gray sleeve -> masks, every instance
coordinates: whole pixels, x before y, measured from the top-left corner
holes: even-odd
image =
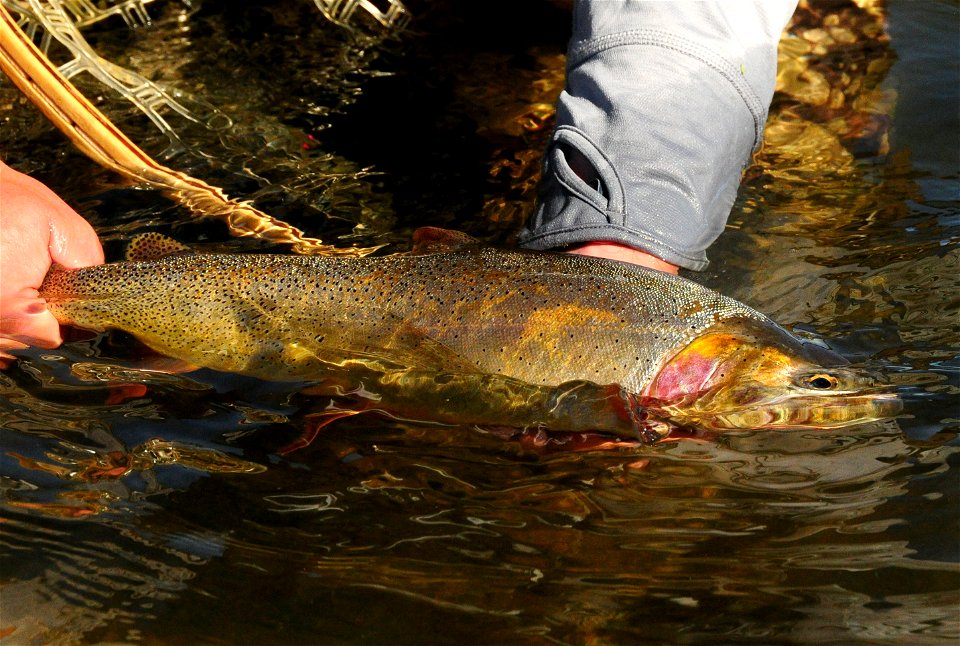
[[[763,129],[775,85],[777,44],[781,32],[796,6],[797,0],[664,1],[660,0],[578,0],[574,6],[574,32],[568,48],[566,85],[557,103],[557,125],[545,154],[537,209],[520,235],[520,243],[527,248],[552,249],[592,241],[614,241],[647,251],[679,266],[700,271],[707,266],[706,249],[721,234],[751,154],[762,142]]]

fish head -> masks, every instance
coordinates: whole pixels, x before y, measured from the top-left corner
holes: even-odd
[[[901,410],[901,402],[875,373],[850,365],[845,358],[816,343],[799,339],[769,320],[736,318],[722,321],[707,329],[666,361],[644,393],[661,402],[671,421],[679,425],[717,431],[739,429],[778,428],[837,428],[891,418]]]

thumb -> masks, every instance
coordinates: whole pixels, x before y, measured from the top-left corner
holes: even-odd
[[[56,210],[51,216],[50,223],[49,251],[51,260],[67,268],[77,268],[100,264],[104,262],[103,250],[99,240],[92,226],[84,219],[78,216],[64,204],[67,211]]]

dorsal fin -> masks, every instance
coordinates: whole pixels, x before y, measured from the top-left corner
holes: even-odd
[[[456,251],[464,247],[482,244],[479,240],[463,232],[435,227],[422,227],[415,230],[412,237],[413,243],[411,253],[417,255]]]
[[[156,232],[149,232],[132,237],[126,251],[126,260],[131,261],[141,261],[156,260],[170,255],[194,253],[190,248],[171,238]]]

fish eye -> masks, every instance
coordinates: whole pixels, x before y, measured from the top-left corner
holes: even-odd
[[[837,378],[826,374],[817,374],[810,377],[807,382],[810,387],[822,390],[833,388],[837,386],[839,382]]]

